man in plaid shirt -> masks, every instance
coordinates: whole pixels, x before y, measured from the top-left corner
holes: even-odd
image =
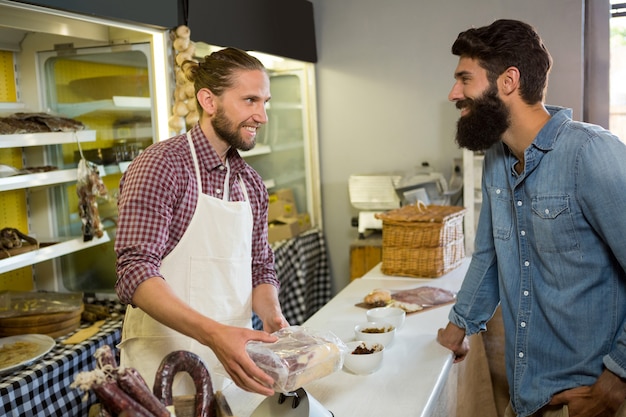
[[[206,57],[201,62],[187,61],[180,68],[194,85],[200,117],[199,123],[186,133],[152,145],[133,161],[120,182],[119,219],[115,245],[118,277],[116,291],[121,301],[131,305],[125,318],[121,346],[121,365],[136,368],[151,386],[158,366],[165,355],[174,350],[187,350],[200,355],[212,371],[221,364],[233,381],[242,389],[272,396],[272,378],[263,372],[248,356],[245,347],[250,340],[272,342],[277,339],[271,333],[287,326],[278,299],[279,284],[274,267],[274,256],[267,239],[268,193],[259,175],[242,159],[237,150],[248,150],[254,147],[258,129],[267,122],[266,105],[270,98],[269,77],[264,67],[257,59],[238,49],[226,48]],[[251,330],[252,311],[263,321],[264,331]],[[176,389],[181,393],[195,392],[184,378]],[[221,389],[215,378],[220,373],[212,372],[214,389]]]

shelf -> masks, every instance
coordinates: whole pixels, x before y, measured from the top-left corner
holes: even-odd
[[[261,144],[257,144],[254,148],[248,151],[239,151],[240,155],[245,158],[248,157],[267,154],[271,153],[272,149],[269,145]]]
[[[273,145],[273,151],[276,152],[280,152],[296,150],[300,150],[304,148],[304,143],[300,140],[301,141],[287,142]]]
[[[303,110],[304,106],[300,103],[280,102],[270,102],[268,105],[268,110]]]
[[[69,132],[51,132],[31,133],[0,135],[0,148],[28,147],[76,143],[77,141],[82,142],[92,142],[96,140],[96,134],[95,130],[81,130],[83,131]]]
[[[83,236],[78,237],[58,243],[52,244],[33,251],[14,256],[0,260],[0,273],[6,273],[17,269],[53,259],[91,247],[100,245],[109,242],[110,238],[105,230],[103,237],[99,238],[95,238],[89,242],[83,242]]]
[[[19,110],[21,111],[26,107],[24,103],[18,102],[0,102],[0,111],[15,111]]]
[[[142,111],[149,112],[151,109],[151,99],[148,97],[137,97],[115,96],[108,100],[99,100],[86,102],[67,104],[58,104],[58,112],[70,118],[76,117],[94,112],[131,112]]]
[[[69,169],[67,170],[61,170],[30,174],[12,176],[10,177],[0,178],[0,192],[5,191],[55,185],[77,181],[77,169]]]
[[[265,186],[268,190],[275,187],[276,186],[275,181],[274,179],[270,179],[268,180],[263,180],[263,182]]]

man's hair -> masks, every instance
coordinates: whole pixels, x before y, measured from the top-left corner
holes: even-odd
[[[198,62],[191,60],[184,61],[181,66],[181,69],[188,80],[194,83],[194,87],[196,95],[200,89],[207,88],[214,94],[219,96],[226,90],[233,86],[236,72],[244,70],[257,70],[266,71],[264,65],[256,58],[242,50],[236,48],[228,47],[212,53]]]
[[[503,19],[495,21],[490,25],[478,28],[473,28],[460,33],[452,46],[452,53],[460,57],[465,57],[478,60],[480,66],[486,70],[489,81],[493,84],[499,76],[509,67],[516,67],[520,73],[520,96],[527,104],[534,104],[543,100],[552,63],[552,59],[540,36],[532,26],[520,21]]]

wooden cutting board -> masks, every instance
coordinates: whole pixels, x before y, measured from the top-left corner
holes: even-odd
[[[0,318],[0,337],[27,334],[44,334],[54,338],[64,335],[74,330],[79,327],[84,306],[82,305],[73,311],[54,313],[37,314],[13,317],[5,318]]]
[[[80,317],[84,309],[84,305],[82,305],[74,310],[55,313],[47,313],[0,318],[0,328],[11,327],[28,327],[61,322],[78,317]]]

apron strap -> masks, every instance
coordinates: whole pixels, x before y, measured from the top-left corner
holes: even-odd
[[[187,131],[187,137],[191,152],[192,157],[194,164],[197,179],[198,189],[198,195],[202,195],[202,186],[200,170],[198,162],[197,157],[191,136],[190,131]]]

